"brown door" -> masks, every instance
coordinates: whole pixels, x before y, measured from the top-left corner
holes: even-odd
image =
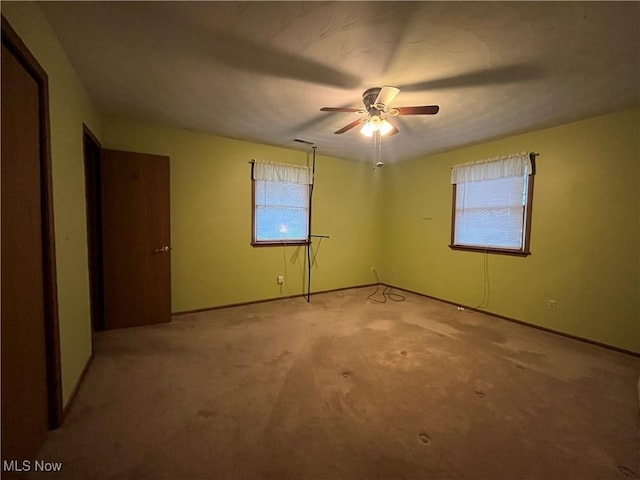
[[[171,321],[170,265],[169,157],[112,150],[103,150],[101,158],[103,229],[104,313],[105,329],[147,325]]]
[[[41,169],[41,156],[40,89],[38,83],[4,43],[4,23],[1,62],[1,301],[2,461],[20,460],[20,465],[7,467],[13,471],[22,467],[22,460],[32,459],[41,445],[49,428],[46,320],[48,305],[45,292],[48,284],[45,275],[43,246],[46,235],[43,229],[43,173]]]

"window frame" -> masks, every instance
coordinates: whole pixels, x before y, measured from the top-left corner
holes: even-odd
[[[455,244],[456,196],[457,198],[457,184],[452,184],[452,204],[451,231],[449,248],[453,250],[475,252],[500,254],[524,257],[531,255],[530,244],[533,203],[533,199],[534,181],[536,169],[535,162],[535,155],[530,155],[531,165],[531,172],[527,177],[527,201],[525,205],[525,209],[523,223],[523,243],[521,249],[514,249],[494,247],[463,245]]]
[[[255,247],[283,246],[290,245],[306,245],[310,243],[309,235],[310,233],[310,223],[308,219],[307,223],[307,238],[298,240],[294,239],[288,240],[257,240],[256,217],[256,200],[255,196],[256,184],[257,181],[264,181],[262,180],[255,180],[252,175],[251,184],[251,228],[252,232],[251,245]],[[306,208],[308,218],[310,211],[310,193],[311,185],[307,185],[309,195],[307,195],[307,204]]]

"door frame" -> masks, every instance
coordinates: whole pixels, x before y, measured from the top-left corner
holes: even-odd
[[[49,425],[50,429],[57,428],[62,424],[64,415],[63,410],[58,308],[55,242],[52,185],[52,171],[50,137],[48,80],[47,74],[9,23],[3,14],[1,20],[1,35],[2,43],[16,58],[37,83],[39,92],[39,120],[40,130],[39,141],[40,145],[41,199],[43,262],[45,340]]]
[[[95,332],[105,330],[104,315],[104,288],[103,265],[102,222],[101,159],[102,145],[88,127],[83,122],[83,145],[85,180],[85,191],[87,222],[87,235],[90,299],[90,305],[92,340]],[[87,156],[88,148],[94,148],[98,153],[96,158]]]

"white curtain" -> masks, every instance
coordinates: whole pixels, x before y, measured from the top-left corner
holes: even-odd
[[[457,165],[452,168],[451,173],[451,184],[465,183],[528,175],[532,173],[532,167],[529,153],[523,152],[505,156]]]
[[[286,182],[307,185],[311,185],[313,180],[312,170],[308,167],[281,163],[254,160],[253,171],[253,179],[256,180],[282,182]]]

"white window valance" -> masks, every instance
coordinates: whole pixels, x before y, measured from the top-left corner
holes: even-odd
[[[528,175],[532,173],[532,166],[529,152],[521,152],[523,153],[514,154],[457,165],[452,168],[451,173],[451,184],[465,183]]]
[[[254,160],[253,171],[253,180],[285,182],[308,185],[312,185],[312,172],[310,168],[305,166],[300,166],[282,163],[270,162],[258,160]]]

